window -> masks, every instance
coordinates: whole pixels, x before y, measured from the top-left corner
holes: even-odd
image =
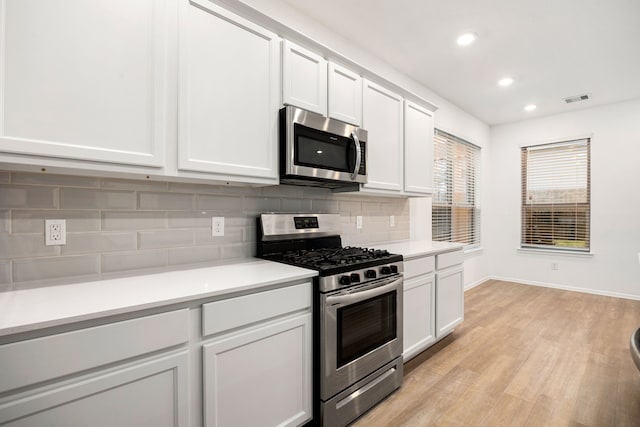
[[[478,193],[480,162],[480,148],[466,141],[440,130],[436,129],[434,143],[434,190],[432,212],[432,222],[433,240],[441,241],[460,242],[466,244],[465,248],[480,247],[480,211]]]
[[[522,166],[522,226],[521,247],[540,248],[588,252],[590,248],[590,138],[557,143],[524,147],[521,152]]]

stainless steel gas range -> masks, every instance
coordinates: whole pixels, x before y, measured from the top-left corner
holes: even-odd
[[[258,220],[258,257],[316,270],[319,274],[314,285],[314,424],[334,427],[347,425],[376,404],[401,385],[403,372],[402,355],[403,269],[402,256],[391,254],[386,251],[342,246],[339,234],[339,214],[262,214]]]

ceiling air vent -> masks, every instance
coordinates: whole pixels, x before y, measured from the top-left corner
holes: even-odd
[[[564,97],[564,101],[568,104],[582,101],[589,100],[590,98],[589,94],[581,94],[583,95],[578,95],[565,98]]]

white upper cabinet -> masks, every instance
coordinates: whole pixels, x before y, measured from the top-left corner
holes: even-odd
[[[328,100],[328,116],[357,126],[362,126],[362,78],[357,74],[332,62],[329,62],[328,69],[328,85],[329,89]]]
[[[282,58],[283,104],[293,105],[319,114],[326,115],[327,109],[327,61],[320,56],[285,39],[282,43]]]
[[[279,38],[273,33],[206,0],[181,0],[179,11],[179,24],[178,163],[178,170],[207,173],[201,177],[241,182],[263,184],[276,184],[278,179],[277,170],[277,126],[280,86]]]
[[[431,194],[433,190],[433,144],[434,124],[433,113],[425,108],[409,101],[405,101],[405,137],[404,141],[405,145],[404,160],[404,189],[406,193],[425,194]]]
[[[400,95],[363,78],[363,126],[368,132],[367,158],[368,162],[367,168],[368,182],[362,186],[366,189],[380,190],[399,193],[403,190],[403,99]]]
[[[168,39],[167,30],[172,0],[68,0],[63,3],[42,0],[5,0],[1,2],[0,37],[2,44],[0,51],[0,152],[156,167],[163,166],[166,122],[166,99]]]

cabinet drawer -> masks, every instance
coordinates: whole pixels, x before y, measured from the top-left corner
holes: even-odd
[[[432,273],[435,268],[435,256],[426,256],[428,257],[423,257],[404,261],[404,276],[405,280],[424,274]]]
[[[448,252],[441,254],[437,254],[436,267],[439,270],[441,270],[455,265],[462,264],[464,260],[464,254],[462,250],[458,250],[456,251]]]
[[[203,335],[206,336],[264,320],[311,307],[311,283],[307,282],[298,285],[266,291],[244,296],[204,304],[202,312],[203,320]]]
[[[0,346],[0,393],[20,387],[23,387],[71,374],[188,342],[188,310],[184,309],[95,327],[18,342]]]

